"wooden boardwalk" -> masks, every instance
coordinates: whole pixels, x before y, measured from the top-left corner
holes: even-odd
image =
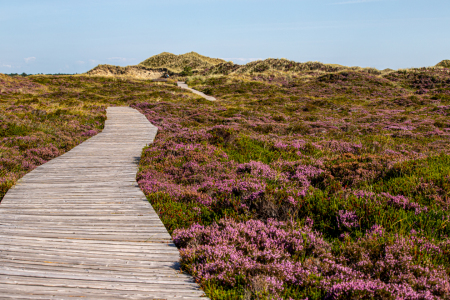
[[[143,147],[154,140],[157,130],[140,112],[128,107],[108,108],[106,126],[103,132],[91,138],[65,154],[37,168],[23,177],[14,188],[10,189],[0,205],[0,299],[156,299],[199,299],[204,294],[191,276],[179,273],[179,253],[170,236],[135,181],[138,161]]]
[[[215,98],[207,95],[201,92],[194,89],[188,87],[188,85],[184,82],[177,82],[177,86],[184,89],[188,90],[198,95],[199,95],[207,100],[211,101],[215,101],[217,99]]]

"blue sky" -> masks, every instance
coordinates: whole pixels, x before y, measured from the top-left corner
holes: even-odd
[[[205,55],[243,63],[256,59],[273,58],[285,58],[301,62],[318,61],[345,65],[395,69],[413,67],[430,66],[450,57],[450,1],[445,0],[204,0],[40,0],[0,0],[0,73],[79,73],[87,71],[98,64],[131,65],[164,51],[180,54],[192,51]]]

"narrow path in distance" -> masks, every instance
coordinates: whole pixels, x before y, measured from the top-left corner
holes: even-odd
[[[212,101],[216,101],[216,98],[207,95],[201,92],[194,89],[188,87],[188,85],[184,82],[177,82],[178,87],[180,87],[184,89],[186,89],[196,94],[201,96],[207,100]]]
[[[103,131],[61,156],[37,168],[23,177],[6,195],[0,205],[0,299],[72,299],[77,296],[86,299],[200,299],[203,293],[192,277],[179,272],[179,253],[166,229],[138,186],[135,179],[142,148],[156,137],[157,129],[138,111],[128,107],[112,107],[107,110],[107,122]]]

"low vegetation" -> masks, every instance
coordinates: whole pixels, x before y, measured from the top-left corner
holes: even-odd
[[[174,86],[138,80],[80,76],[45,76],[37,75],[24,77],[18,76],[12,77],[0,74],[0,201],[10,187],[14,185],[20,177],[49,160],[67,151],[102,130],[106,115],[106,107],[113,105],[126,105],[139,101],[147,101],[150,97],[154,102],[180,97],[190,98],[190,94],[184,93]]]
[[[182,91],[172,85],[141,80],[78,76],[31,76],[24,78],[1,78],[1,110],[8,112],[1,117],[2,138],[9,143],[1,143],[0,172],[4,192],[18,178],[33,168],[24,169],[30,153],[44,153],[32,149],[50,148],[53,156],[42,156],[37,165],[67,150],[102,129],[106,105],[129,105],[141,111],[159,130],[155,142],[144,149],[137,178],[139,184],[180,249],[183,270],[193,275],[211,299],[446,299],[450,298],[450,88],[450,69],[443,67],[382,71],[316,63],[295,64],[286,60],[267,60],[240,66],[225,62],[200,71],[182,67],[189,85],[219,100],[211,102]],[[30,137],[37,137],[39,144],[20,144]]]

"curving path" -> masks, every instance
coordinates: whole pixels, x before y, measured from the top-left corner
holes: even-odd
[[[14,188],[9,190],[0,205],[0,299],[73,299],[79,297],[85,299],[199,299],[203,294],[191,276],[179,273],[179,253],[162,223],[135,181],[137,165],[143,147],[154,140],[157,130],[140,112],[128,107],[108,107],[106,125],[103,131],[65,154],[37,168],[23,177]]]
[[[207,95],[201,92],[194,89],[188,87],[188,85],[184,82],[177,82],[177,86],[183,89],[189,90],[190,91],[198,95],[199,95],[207,100],[211,101],[215,101],[217,99],[215,98]]]

